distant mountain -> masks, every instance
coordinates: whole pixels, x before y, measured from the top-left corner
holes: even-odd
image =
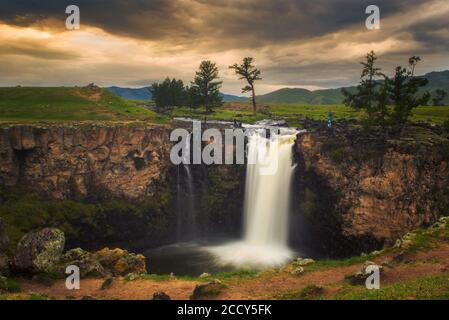
[[[149,87],[137,88],[125,88],[114,86],[107,88],[109,91],[125,99],[130,100],[152,100],[152,95],[150,91],[149,92]],[[243,102],[249,99],[246,97],[237,96],[228,94],[220,93],[223,98],[224,102]]]
[[[283,104],[342,104],[344,96],[341,92],[342,88],[311,91],[306,89],[298,88],[284,88],[264,95],[258,96],[258,101],[262,103]],[[444,100],[445,104],[449,104],[449,71],[432,72],[422,76],[428,79],[429,83],[422,91],[428,91],[433,95],[437,89],[442,89],[448,92],[448,97]],[[347,87],[346,89],[350,91],[354,91],[356,87]]]
[[[152,95],[150,91],[149,92],[149,87],[137,88],[125,88],[114,86],[107,88],[108,90],[124,99],[131,100],[150,100],[152,99]]]
[[[223,101],[228,102],[244,102],[249,100],[249,98],[247,97],[245,97],[233,95],[221,93],[219,94],[223,97]]]

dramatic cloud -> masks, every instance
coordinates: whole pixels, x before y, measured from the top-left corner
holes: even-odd
[[[381,8],[381,30],[371,31],[365,28],[365,8],[373,2],[362,0],[213,0],[80,0],[76,1],[28,0],[2,0],[0,7],[0,85],[28,84],[32,85],[81,84],[94,81],[101,85],[117,85],[140,86],[170,76],[190,81],[201,59],[211,59],[218,63],[224,83],[224,91],[238,93],[241,85],[227,67],[247,55],[254,56],[263,73],[263,80],[258,88],[261,93],[286,86],[292,87],[321,88],[348,85],[357,81],[359,70],[358,62],[369,50],[374,50],[380,55],[380,62],[387,72],[396,64],[405,64],[409,55],[420,54],[424,59],[418,71],[422,73],[432,70],[449,69],[449,2],[445,0],[379,0],[375,2]],[[66,31],[65,26],[65,6],[76,3],[81,9],[81,31]]]

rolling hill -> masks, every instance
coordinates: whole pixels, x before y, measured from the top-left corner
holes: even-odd
[[[328,104],[341,104],[343,100],[343,95],[341,91],[342,88],[311,91],[306,89],[298,88],[284,88],[264,95],[258,96],[258,101],[262,103],[283,104],[315,104],[319,105]],[[428,79],[429,83],[422,91],[428,91],[433,95],[437,89],[442,89],[448,92],[448,96],[443,103],[449,104],[449,69],[448,71],[432,72],[422,76]],[[355,86],[347,88],[350,92],[355,90]]]
[[[125,100],[107,90],[91,85],[86,87],[0,87],[0,120],[26,120],[78,120],[117,120],[122,121],[137,120],[156,121],[158,117],[154,112],[138,106],[134,103]]]

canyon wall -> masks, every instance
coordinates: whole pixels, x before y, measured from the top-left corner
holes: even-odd
[[[157,183],[164,180],[164,176],[170,163],[169,152],[171,145],[169,141],[169,130],[161,126],[140,127],[122,126],[53,126],[45,127],[20,125],[0,128],[0,182],[5,186],[13,186],[21,183],[44,196],[54,199],[88,198],[92,196],[105,195],[138,201],[154,193],[154,188]]]
[[[4,217],[13,245],[29,230],[47,227],[58,227],[66,233],[68,247],[80,246],[94,249],[117,243],[124,248],[133,249],[137,246],[148,247],[210,235],[239,235],[242,215],[245,166],[190,166],[193,191],[189,190],[184,167],[171,165],[170,152],[173,144],[169,139],[172,128],[168,126],[117,124],[71,124],[60,125],[4,125],[0,127],[0,216]],[[190,200],[193,204],[193,212],[187,213],[185,208]],[[191,232],[187,226],[193,224],[195,232]]]
[[[297,145],[298,176],[296,190],[296,204],[312,229],[311,245],[321,250],[343,255],[359,252],[366,252],[388,245],[394,244],[395,240],[416,227],[430,225],[440,216],[449,214],[449,140],[440,135],[433,134],[426,131],[427,136],[415,132],[401,138],[381,140],[382,134],[374,135],[366,134],[361,130],[345,128],[332,130],[325,129],[298,135]]]

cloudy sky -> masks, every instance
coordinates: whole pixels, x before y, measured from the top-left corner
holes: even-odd
[[[167,76],[180,78],[188,82],[201,61],[207,59],[215,61],[220,69],[224,92],[238,94],[242,85],[227,67],[245,56],[253,56],[262,71],[263,80],[257,88],[260,94],[284,87],[300,87],[312,89],[339,87],[356,83],[360,72],[359,62],[368,51],[374,50],[378,53],[380,66],[389,74],[396,64],[406,64],[410,55],[419,55],[424,59],[418,69],[419,73],[449,69],[449,0],[441,0],[203,0],[0,0],[0,86],[23,85],[82,85],[93,82],[103,86],[114,85],[133,87],[146,86]],[[73,31],[65,30],[65,7],[71,4],[79,5],[81,13],[81,29]],[[378,5],[381,11],[381,29],[372,31],[365,28],[365,8],[372,3]]]

